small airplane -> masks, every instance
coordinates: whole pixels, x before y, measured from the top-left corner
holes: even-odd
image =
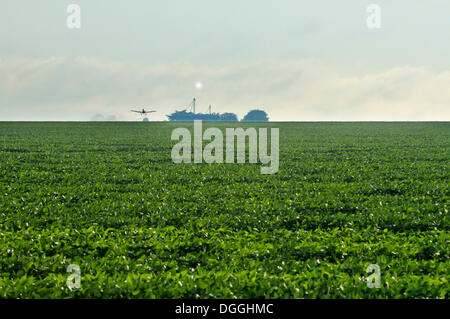
[[[145,111],[145,109],[140,110],[142,111],[132,110],[131,111],[131,112],[140,113],[138,114],[145,115],[151,113],[157,112],[155,111]]]

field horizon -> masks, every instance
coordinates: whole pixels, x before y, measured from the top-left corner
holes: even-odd
[[[263,122],[259,121],[253,122],[245,122],[239,121],[235,122],[231,121],[202,121],[205,123],[235,123],[233,124],[242,123],[257,123],[261,124],[266,123],[450,123],[450,121],[427,120],[423,121],[406,120],[392,121],[387,120],[387,121],[327,121],[307,121],[309,120],[302,121],[273,121]],[[144,123],[148,124],[155,123],[191,123],[194,121],[154,121],[152,120],[147,122],[134,120],[122,121],[118,120],[114,121],[94,121],[90,120],[82,121],[52,121],[44,120],[40,121],[36,120],[19,120],[15,121],[11,120],[9,121],[0,121],[0,123]]]

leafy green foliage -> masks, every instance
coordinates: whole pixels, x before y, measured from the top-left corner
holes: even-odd
[[[244,122],[266,122],[269,120],[268,116],[266,112],[262,110],[251,110],[245,115],[241,121]]]
[[[192,127],[192,123],[42,123],[0,123],[0,297],[5,298],[145,298],[449,298],[449,234],[448,205],[449,123],[325,123],[203,124],[221,127],[280,127],[280,169],[277,175],[261,175],[258,164],[172,164],[170,154],[173,143],[169,134],[178,126]],[[71,292],[66,286],[68,264],[78,264],[81,268],[81,290]],[[369,289],[366,284],[368,264],[379,264],[382,277],[380,289]]]

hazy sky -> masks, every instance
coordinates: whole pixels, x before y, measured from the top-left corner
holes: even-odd
[[[0,120],[82,120],[101,119],[138,120],[129,110],[138,106],[158,110],[151,119],[166,120],[165,115],[186,107],[194,95],[199,99],[198,111],[205,112],[210,104],[216,112],[235,112],[240,118],[251,108],[263,108],[273,120],[450,120],[450,4],[448,0],[331,1],[270,0],[176,0],[157,1],[151,0],[71,0],[12,1],[0,0]],[[81,29],[70,29],[66,27],[67,6],[73,2],[81,7]],[[381,8],[381,29],[368,29],[366,6],[376,2]],[[197,81],[204,85],[201,89],[196,88]]]

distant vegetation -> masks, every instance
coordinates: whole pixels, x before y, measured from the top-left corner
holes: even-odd
[[[224,114],[216,113],[210,113],[212,114],[204,113],[198,113],[188,112],[185,110],[181,111],[177,111],[167,116],[170,121],[192,121],[196,120],[209,121],[234,122],[238,121],[236,114],[232,113],[222,113]]]
[[[247,113],[241,121],[244,122],[268,122],[269,120],[268,116],[266,112],[262,110],[251,110],[251,111]]]
[[[237,122],[238,118],[236,114],[232,113],[209,113],[195,113],[184,110],[182,111],[177,111],[167,116],[170,121],[191,121],[198,120],[216,122]],[[266,112],[261,110],[252,110],[246,114],[242,120],[244,122],[266,122],[269,120],[268,116]]]

